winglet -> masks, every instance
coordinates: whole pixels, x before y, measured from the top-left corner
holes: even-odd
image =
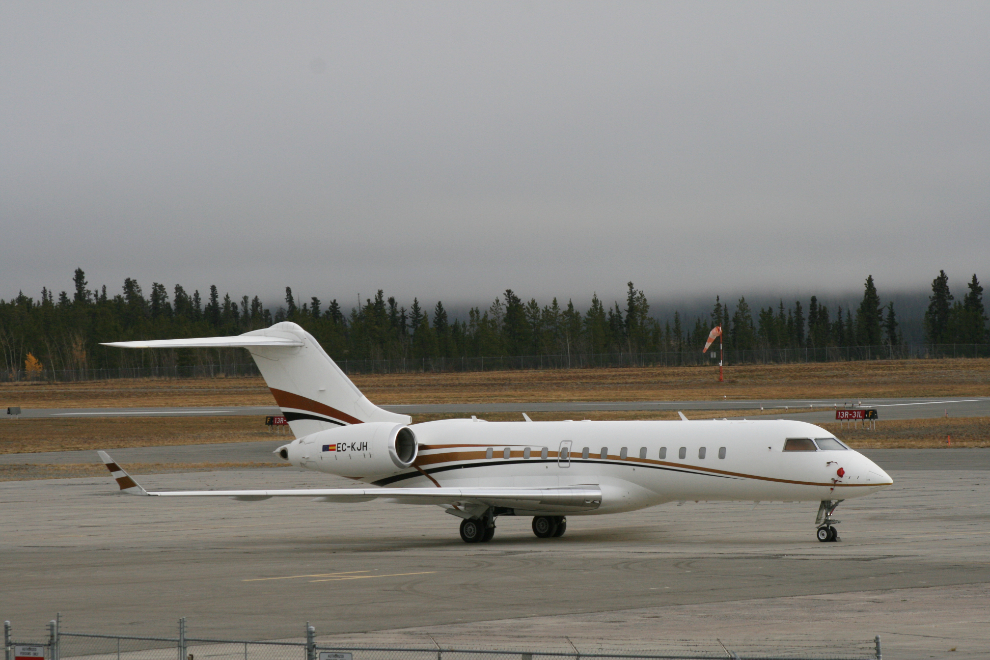
[[[524,411],[522,414],[526,422],[532,422],[532,420]]]
[[[678,414],[681,420],[684,421],[689,421],[687,417],[680,411],[678,411]]]
[[[135,495],[148,495],[147,491],[133,480],[129,474],[117,465],[111,457],[105,451],[98,451],[99,456],[117,482],[122,492]]]

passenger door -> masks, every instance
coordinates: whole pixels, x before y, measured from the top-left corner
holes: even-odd
[[[563,468],[568,468],[570,465],[570,456],[572,445],[572,440],[563,440],[560,444],[558,452],[558,467]]]

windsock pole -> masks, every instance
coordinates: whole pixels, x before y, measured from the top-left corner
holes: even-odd
[[[720,358],[719,367],[719,382],[724,382],[723,377],[723,356],[724,358],[723,349],[723,345],[722,334],[720,330],[719,334],[720,348],[719,354]]]

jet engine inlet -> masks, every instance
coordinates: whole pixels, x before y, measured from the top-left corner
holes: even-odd
[[[403,468],[409,467],[416,459],[418,452],[418,445],[414,432],[407,427],[401,427],[397,433],[393,442],[389,443],[389,447],[392,458],[398,467]]]

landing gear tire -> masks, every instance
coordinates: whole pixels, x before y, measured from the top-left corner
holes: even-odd
[[[565,517],[559,517],[557,522],[557,526],[555,531],[552,537],[562,537],[566,530],[567,525]]]
[[[830,541],[834,533],[833,528],[823,526],[818,528],[816,533],[817,539],[821,542],[826,542]]]
[[[828,529],[828,542],[835,542],[839,540],[837,528],[830,526]]]
[[[532,527],[534,534],[539,538],[549,538],[555,535],[557,528],[557,518],[550,516],[537,516],[533,518]]]
[[[492,540],[495,534],[495,527],[491,526],[486,528],[483,536],[482,537],[481,542],[486,543]]]
[[[460,528],[460,535],[463,541],[467,543],[475,543],[482,542],[486,533],[484,523],[479,520],[464,519],[461,523]]]

